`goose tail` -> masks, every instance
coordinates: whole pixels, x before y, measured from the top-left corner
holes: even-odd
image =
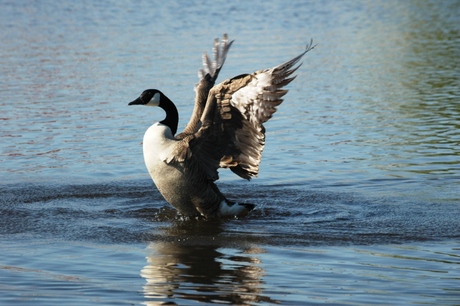
[[[225,199],[221,203],[218,211],[218,215],[221,217],[232,217],[236,216],[239,217],[247,215],[249,212],[255,208],[255,204],[243,203],[234,203]]]

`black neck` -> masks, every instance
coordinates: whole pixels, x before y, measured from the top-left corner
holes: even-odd
[[[163,96],[159,105],[166,113],[166,118],[159,122],[167,126],[171,129],[173,135],[175,135],[177,131],[178,124],[179,118],[177,109],[172,101],[164,95]]]

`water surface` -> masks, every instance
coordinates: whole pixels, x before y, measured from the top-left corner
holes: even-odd
[[[76,305],[177,304],[224,303],[250,305],[264,304],[401,305],[415,304],[454,305],[459,302],[460,198],[460,27],[457,22],[460,6],[457,1],[339,1],[296,1],[195,3],[191,5],[145,1],[127,2],[100,2],[3,1],[0,12],[0,122],[0,304]],[[248,183],[223,170],[219,187],[231,198],[257,204],[257,208],[245,218],[222,221],[185,220],[171,209],[153,187],[143,162],[141,142],[145,129],[164,115],[160,110],[126,106],[146,88],[159,88],[177,104],[181,118],[179,130],[184,127],[192,110],[193,90],[203,51],[210,52],[212,40],[226,32],[235,40],[219,80],[275,65],[300,53],[311,37],[319,45],[308,54],[275,117],[266,124],[267,138],[259,177]]]

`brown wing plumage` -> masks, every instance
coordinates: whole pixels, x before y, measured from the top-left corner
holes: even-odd
[[[287,62],[270,69],[260,70],[251,74],[241,75],[223,82],[213,87],[209,92],[201,120],[201,126],[197,132],[183,140],[188,142],[189,149],[179,159],[192,159],[200,164],[206,172],[209,179],[218,180],[217,168],[229,168],[242,178],[249,179],[257,175],[265,142],[265,130],[263,123],[270,119],[276,111],[276,107],[282,103],[282,98],[287,92],[283,87],[296,78],[291,76],[301,65],[295,66],[305,53],[306,53],[315,47],[310,43],[304,52]]]
[[[200,80],[195,87],[195,93],[196,93],[194,109],[187,125],[182,133],[175,136],[178,140],[196,132],[200,126],[200,119],[202,115],[210,89],[213,87],[220,71],[224,65],[228,51],[234,41],[228,41],[228,35],[224,34],[220,44],[219,39],[215,39],[213,47],[213,55],[214,59],[212,62],[207,53],[203,53],[202,59],[203,63],[203,68],[198,71],[198,76]]]

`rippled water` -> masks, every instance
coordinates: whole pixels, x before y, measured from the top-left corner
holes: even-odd
[[[312,2],[297,1],[196,3],[186,6],[174,3],[98,1],[92,2],[3,1],[0,12],[0,122],[0,304],[108,304],[139,304],[154,305],[163,303],[300,304],[412,304],[457,305],[459,300],[460,260],[460,186],[460,34],[458,1],[368,1]],[[223,170],[219,186],[228,197],[258,204],[256,210],[242,220],[210,221],[183,220],[172,210],[153,187],[144,166],[140,142],[147,125],[162,118],[162,111],[126,107],[144,88],[159,88],[176,102],[181,116],[179,131],[186,123],[191,110],[201,51],[210,51],[212,39],[226,32],[235,40],[220,79],[272,66],[299,54],[311,37],[319,45],[307,55],[289,92],[274,118],[266,124],[267,141],[259,177],[248,183]]]

